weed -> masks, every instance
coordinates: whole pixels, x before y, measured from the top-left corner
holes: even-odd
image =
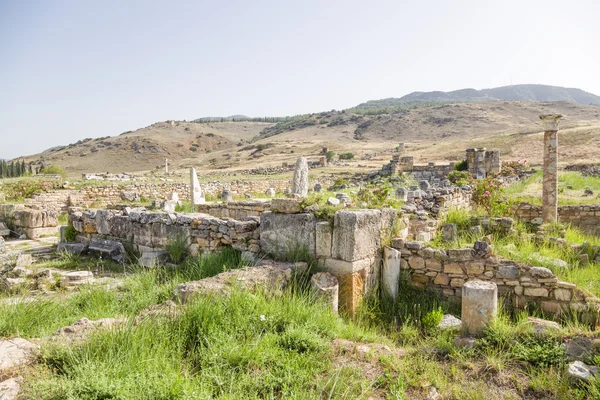
[[[186,259],[189,254],[189,247],[188,240],[189,242],[189,237],[180,234],[169,240],[166,246],[166,249],[169,255],[171,262],[178,264],[182,262]]]

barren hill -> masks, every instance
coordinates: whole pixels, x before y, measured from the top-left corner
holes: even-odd
[[[505,158],[525,158],[534,162],[541,159],[541,125],[538,118],[539,113],[559,113],[565,115],[561,128],[561,162],[600,161],[596,150],[600,145],[600,106],[576,104],[564,101],[552,102],[526,102],[500,101],[494,102],[447,104],[398,110],[394,112],[372,115],[341,111],[332,111],[295,117],[279,123],[218,121],[202,122],[162,122],[117,136],[94,139],[85,139],[67,146],[55,147],[37,155],[29,156],[25,160],[61,165],[71,174],[90,172],[130,172],[159,170],[163,168],[165,157],[171,160],[173,169],[195,166],[201,170],[236,170],[279,165],[283,162],[293,162],[299,155],[318,156],[324,146],[336,152],[355,152],[356,162],[375,168],[385,162],[400,142],[407,143],[407,154],[415,154],[417,162],[457,160],[464,157],[464,148],[478,146],[501,149]]]

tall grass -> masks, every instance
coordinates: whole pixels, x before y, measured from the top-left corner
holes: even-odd
[[[27,383],[25,396],[39,399],[164,399],[221,398],[242,399],[289,398],[329,398],[352,399],[362,397],[365,387],[365,377],[360,374],[347,374],[339,372],[346,366],[333,365],[329,345],[331,338],[342,337],[355,339],[376,338],[374,333],[347,323],[336,317],[323,305],[313,302],[310,297],[287,293],[280,297],[235,291],[228,296],[212,297],[199,297],[180,314],[167,321],[148,319],[139,325],[97,332],[86,342],[74,347],[48,347],[43,350],[43,361],[50,369],[40,378]]]
[[[133,266],[133,273],[122,279],[122,284],[118,289],[109,291],[102,287],[92,286],[83,287],[80,291],[69,295],[62,293],[47,297],[29,297],[26,292],[22,299],[0,301],[0,336],[38,337],[47,335],[84,317],[92,320],[101,318],[121,316],[132,316],[151,305],[163,302],[171,298],[173,289],[177,284],[213,276],[226,270],[238,268],[248,264],[243,262],[239,251],[229,248],[221,252],[208,254],[190,260],[177,269],[162,268],[144,269]]]

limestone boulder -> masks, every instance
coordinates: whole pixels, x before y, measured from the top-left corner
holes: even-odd
[[[33,360],[39,351],[39,346],[24,339],[20,338],[14,338],[10,339],[6,339],[0,340],[0,375],[8,373],[14,368],[27,364]]]

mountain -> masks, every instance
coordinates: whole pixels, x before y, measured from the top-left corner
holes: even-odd
[[[368,101],[349,110],[365,110],[383,108],[397,108],[430,105],[437,103],[476,102],[515,101],[533,102],[548,101],[566,101],[579,104],[600,105],[600,96],[575,88],[567,88],[555,86],[532,84],[515,85],[479,90],[467,88],[448,92],[439,91],[425,92],[414,92],[399,98],[392,98]]]
[[[183,177],[187,168],[194,165],[202,175],[210,171],[225,173],[259,167],[279,166],[283,163],[293,163],[300,156],[307,156],[316,161],[324,146],[337,153],[354,152],[356,166],[376,168],[388,161],[399,143],[406,143],[406,155],[414,155],[416,163],[435,161],[456,161],[464,158],[465,149],[471,147],[484,147],[501,150],[504,159],[526,159],[532,162],[540,162],[543,152],[539,114],[556,113],[564,115],[559,134],[561,163],[569,162],[600,161],[597,150],[600,146],[600,105],[586,105],[565,101],[538,102],[502,101],[481,102],[457,102],[450,104],[422,105],[390,110],[342,111],[334,110],[285,118],[280,122],[226,120],[194,122],[176,121],[161,122],[116,136],[81,140],[72,144],[53,148],[42,153],[25,157],[26,162],[61,165],[71,176],[88,172],[162,172],[166,158],[170,160],[172,171],[180,171]]]
[[[224,121],[242,120],[246,120],[250,119],[250,117],[243,115],[230,115],[232,116],[224,117],[202,117],[194,120],[191,122],[215,122],[223,120]]]

